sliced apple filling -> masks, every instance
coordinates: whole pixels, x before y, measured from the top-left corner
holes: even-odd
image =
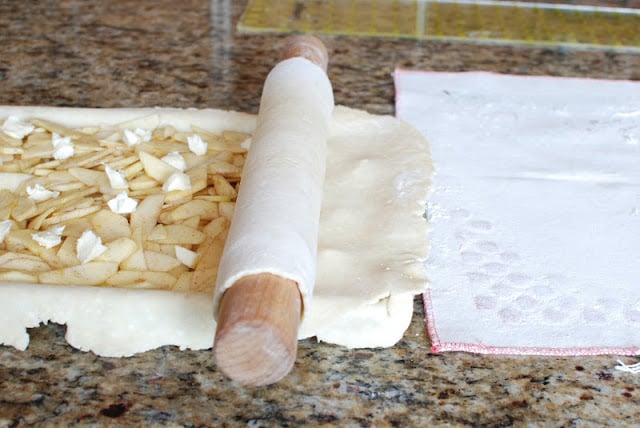
[[[194,126],[189,132],[179,131],[170,126],[161,126],[155,129],[108,127],[71,128],[46,120],[35,118],[24,120],[10,117],[0,121],[0,215],[0,281],[70,285],[93,285],[113,287],[164,289],[180,291],[210,291],[214,288],[217,269],[233,211],[247,150],[244,143],[251,137],[245,133],[226,131],[218,135]]]

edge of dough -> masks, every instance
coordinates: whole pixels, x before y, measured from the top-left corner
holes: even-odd
[[[70,345],[84,351],[91,351],[99,355],[113,357],[128,356],[166,345],[175,345],[182,349],[205,349],[211,347],[215,331],[215,323],[211,317],[211,293],[185,293],[156,290],[121,289],[84,286],[62,286],[56,285],[1,283],[0,288],[0,327],[0,344],[10,345],[23,351],[28,347],[29,339],[26,329],[38,326],[42,323],[54,322],[68,325],[65,337]]]

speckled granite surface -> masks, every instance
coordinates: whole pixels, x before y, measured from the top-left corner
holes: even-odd
[[[216,369],[209,352],[181,352],[169,347],[122,359],[101,358],[69,348],[63,339],[64,327],[55,325],[31,330],[32,342],[26,353],[0,346],[0,426],[105,426],[295,426],[299,425],[382,426],[474,425],[481,426],[588,426],[640,424],[640,377],[614,371],[615,357],[548,358],[480,356],[458,353],[430,355],[420,303],[416,298],[414,319],[403,340],[393,348],[378,350],[349,350],[308,340],[300,343],[299,358],[293,371],[282,383],[264,388],[241,388],[227,382]],[[281,36],[246,36],[236,34],[234,28],[244,2],[183,0],[131,1],[0,1],[0,104],[105,107],[145,106],[210,107],[256,112],[262,81],[277,58]],[[540,74],[625,79],[640,79],[640,55],[555,49],[521,48],[399,40],[326,38],[331,55],[330,73],[338,103],[382,114],[392,114],[394,96],[391,73],[395,67],[437,70],[484,70],[520,74]]]

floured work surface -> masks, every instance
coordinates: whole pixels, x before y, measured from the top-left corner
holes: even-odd
[[[397,92],[397,114],[422,131],[432,146],[436,174],[428,206],[432,247],[427,264],[431,286],[425,300],[429,331],[435,351],[460,350],[489,353],[561,355],[592,354],[637,354],[640,347],[640,177],[640,82],[533,76],[512,76],[477,72],[463,73],[438,73],[397,70],[395,75]]]
[[[212,315],[212,296],[217,266],[246,150],[256,121],[253,115],[213,110],[144,109],[82,109],[2,107],[0,113],[3,128],[3,215],[5,234],[0,257],[0,342],[23,349],[29,344],[26,329],[48,321],[67,324],[67,339],[72,346],[107,356],[123,356],[165,345],[176,345],[181,348],[204,349],[212,346],[215,327]],[[338,107],[332,120],[319,240],[318,277],[313,300],[300,329],[300,338],[315,336],[322,340],[353,347],[390,346],[400,338],[411,320],[413,296],[427,288],[423,262],[427,252],[427,223],[423,216],[431,171],[429,151],[425,140],[410,126],[394,118]]]

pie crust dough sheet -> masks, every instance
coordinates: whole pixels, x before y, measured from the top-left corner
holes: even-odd
[[[326,175],[324,184],[317,253],[317,273],[312,305],[306,311],[299,333],[300,338],[315,336],[320,340],[350,347],[370,347],[391,346],[399,340],[408,326],[413,312],[413,297],[428,288],[424,263],[428,250],[427,236],[429,227],[424,215],[432,171],[429,147],[423,136],[410,125],[393,117],[371,115],[365,112],[338,106],[334,109],[329,128]],[[215,330],[212,294],[74,286],[58,286],[0,283],[0,343],[25,350],[30,339],[25,329],[49,322],[67,324],[66,340],[74,347],[106,356],[127,356],[165,345],[175,345],[182,349],[206,349],[212,346]],[[12,115],[22,118],[41,117],[69,126],[117,125],[129,128],[151,128],[168,124],[186,131],[192,124],[216,133],[226,129],[254,133],[257,116],[241,113],[216,110],[140,109],[84,109],[37,107],[0,107],[0,118]]]
[[[269,74],[265,82],[253,141],[244,166],[241,185],[232,222],[219,269],[214,300],[214,315],[217,320],[218,306],[223,293],[241,278],[253,274],[270,273],[296,282],[302,298],[303,308],[311,307],[311,298],[315,284],[319,219],[326,162],[326,150],[330,119],[334,106],[333,91],[326,73],[318,66],[306,59],[298,57],[279,62]]]

